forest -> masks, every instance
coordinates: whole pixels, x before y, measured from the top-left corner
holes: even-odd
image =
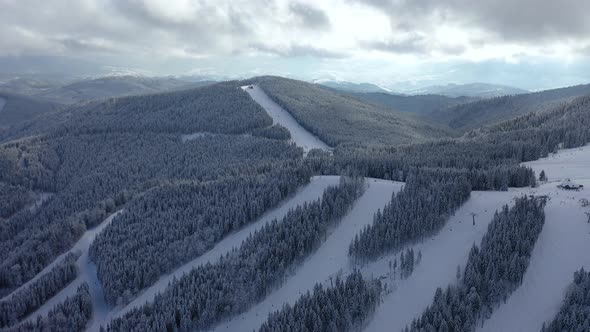
[[[340,186],[326,188],[320,200],[292,209],[280,222],[276,219],[251,235],[242,244],[217,262],[199,266],[173,284],[163,293],[159,294],[152,303],[134,309],[120,318],[113,320],[108,326],[107,331],[130,331],[203,330],[224,319],[240,313],[261,300],[271,291],[282,284],[286,276],[324,241],[329,230],[336,225],[364,190],[364,181],[360,179],[350,179],[342,178]]]
[[[0,300],[0,328],[4,328],[15,324],[38,308],[49,299],[55,295],[77,277],[78,273],[76,261],[80,255],[71,253],[64,257],[62,261],[58,262],[49,272],[22,289],[12,294],[9,298]]]
[[[390,202],[380,211],[375,215],[373,223],[369,225],[358,234],[350,245],[348,254],[358,261],[373,260],[386,253],[399,250],[404,246],[421,241],[428,236],[435,234],[443,227],[448,219],[458,207],[468,199],[471,191],[470,184],[463,178],[459,178],[442,181],[420,173],[418,173],[409,177],[403,190],[392,198]]]
[[[260,327],[259,332],[287,331],[314,331],[339,332],[360,330],[367,318],[371,315],[381,298],[382,284],[377,280],[365,281],[360,271],[354,271],[343,281],[338,277],[330,287],[325,287],[317,283],[312,293],[308,292],[302,296],[293,306],[286,305],[279,311],[270,314],[266,322]]]
[[[438,288],[434,296],[433,302],[420,317],[414,320],[406,330],[413,331],[473,331],[478,324],[489,318],[494,309],[508,298],[513,291],[521,285],[523,276],[528,266],[532,250],[542,229],[545,219],[544,209],[545,203],[542,199],[523,197],[517,199],[513,207],[504,206],[500,212],[496,212],[479,246],[474,245],[470,251],[468,260],[462,275],[457,285],[449,285],[445,290]]]
[[[125,304],[163,275],[206,252],[225,237],[247,225],[295,193],[315,175],[343,175],[349,178],[338,187],[328,189],[321,200],[301,206],[260,230],[222,259],[199,267],[174,282],[150,304],[137,308],[105,327],[112,331],[179,330],[205,329],[249,309],[282,284],[304,259],[315,251],[363,191],[362,177],[404,181],[405,185],[348,246],[352,262],[367,263],[387,254],[397,253],[396,266],[403,278],[410,276],[422,253],[402,249],[437,233],[474,190],[507,190],[511,187],[537,186],[537,174],[519,163],[544,157],[560,148],[580,147],[590,141],[590,96],[581,97],[540,112],[473,129],[458,138],[446,127],[428,124],[413,117],[314,85],[287,79],[264,77],[253,80],[225,82],[191,90],[90,102],[52,111],[0,132],[0,327],[23,331],[81,329],[91,317],[88,290],[81,286],[77,294],[38,321],[16,324],[77,277],[74,257],[58,263],[50,273],[19,289],[70,248],[85,234],[117,211],[123,210],[100,234],[90,248],[90,258],[95,265],[109,305]],[[498,212],[481,244],[474,247],[458,285],[437,292],[437,300],[411,327],[417,331],[429,326],[459,327],[447,313],[456,313],[469,329],[482,320],[519,285],[544,217],[539,203],[522,198],[515,207]],[[369,319],[376,305],[374,295],[379,293],[370,279],[360,280],[355,273],[347,287],[348,278],[335,285],[320,285],[297,303],[269,317],[267,328],[278,326],[309,326],[308,318],[318,315],[310,303],[332,303],[332,297],[347,296],[366,299],[367,310],[360,312],[356,306],[335,307],[320,323],[331,328],[355,330]],[[307,129],[335,148],[333,153],[313,149],[304,157],[303,150],[291,142],[289,130],[277,124],[239,87],[249,82],[259,83],[272,99],[287,109]],[[507,237],[519,253],[498,247],[499,236]],[[489,101],[513,108],[522,102],[509,98]],[[33,209],[36,198],[42,194],[49,198]],[[467,311],[466,304],[477,306]],[[350,317],[339,322],[335,317]]]
[[[92,303],[90,294],[88,284],[84,283],[79,287],[74,295],[68,298],[51,309],[46,317],[39,317],[35,322],[27,321],[17,326],[8,329],[5,331],[14,332],[53,331],[83,331],[92,317]]]
[[[309,175],[303,170],[291,170],[287,171],[276,171],[264,176],[233,178],[201,183],[185,183],[161,186],[151,190],[129,204],[95,240],[91,246],[89,254],[91,258],[97,265],[99,278],[105,290],[105,296],[108,302],[121,304],[126,302],[139,291],[155,282],[160,275],[205,252],[225,236],[259,217],[262,213],[275,206],[301,186],[309,181]]]

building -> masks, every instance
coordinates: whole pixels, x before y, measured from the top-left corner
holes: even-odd
[[[577,184],[570,180],[571,179],[567,179],[561,183],[558,187],[562,189],[571,190],[578,190],[583,188],[583,185]]]

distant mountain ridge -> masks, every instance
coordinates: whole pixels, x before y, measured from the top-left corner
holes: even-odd
[[[374,92],[391,93],[390,90],[371,83],[355,83],[346,81],[328,80],[314,80],[313,83],[328,87],[337,90],[349,92],[366,93]]]
[[[459,97],[463,96],[468,97],[473,97],[488,98],[509,95],[513,95],[529,93],[530,91],[510,86],[476,82],[476,83],[461,84],[433,85],[405,92],[412,95],[425,94],[437,94],[452,97]]]

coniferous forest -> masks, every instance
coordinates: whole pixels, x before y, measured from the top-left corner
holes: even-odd
[[[263,226],[220,258],[197,267],[174,280],[153,299],[102,325],[108,331],[190,331],[208,329],[249,310],[288,280],[318,250],[371,184],[365,177],[405,182],[371,220],[357,220],[364,225],[343,241],[350,270],[330,285],[324,280],[294,303],[270,315],[261,330],[355,331],[363,328],[386,294],[395,296],[393,289],[355,269],[395,255],[401,281],[411,278],[422,254],[411,247],[437,235],[475,191],[504,191],[537,186],[538,173],[520,163],[546,157],[559,149],[579,147],[590,141],[590,96],[582,96],[529,115],[514,109],[515,118],[506,118],[512,98],[503,99],[503,122],[486,122],[484,126],[464,131],[431,123],[317,85],[274,77],[262,77],[243,81],[229,81],[188,90],[97,100],[53,110],[0,131],[0,328],[17,331],[83,331],[92,317],[91,285],[84,284],[42,318],[28,319],[44,304],[82,275],[78,270],[78,254],[73,252],[57,263],[56,259],[68,251],[90,231],[102,229],[89,245],[88,254],[108,308],[122,308],[163,277],[204,254],[308,187],[314,175],[340,175],[343,182],[324,191],[320,199],[296,206],[285,215]],[[486,319],[520,284],[544,221],[543,204],[532,198],[519,198],[513,208],[504,207],[494,217],[480,245],[472,247],[465,271],[459,270],[458,284],[437,290],[432,305],[407,328],[416,331],[441,330],[469,331]],[[240,86],[257,83],[304,128],[328,144],[332,149],[304,151],[286,128],[275,122]],[[573,322],[572,311],[583,317],[588,306],[580,294],[587,283],[584,272],[578,272],[560,314],[545,329],[557,332],[562,326],[584,329],[587,320]],[[484,100],[468,107],[485,107]],[[39,277],[39,273],[53,263],[52,268]]]
[[[364,322],[371,314],[379,303],[382,289],[380,281],[366,281],[360,272],[355,271],[344,280],[337,278],[331,287],[323,287],[320,283],[315,286],[312,293],[308,292],[301,297],[293,306],[287,305],[281,310],[271,314],[268,319],[260,328],[259,332],[286,331],[352,331],[361,329]]]
[[[338,187],[330,187],[324,191],[322,199],[299,207],[291,211],[281,220],[274,220],[252,235],[237,248],[223,257],[216,263],[204,265],[196,268],[176,282],[163,293],[157,296],[154,302],[133,310],[122,317],[114,320],[108,327],[107,331],[156,331],[179,330],[184,331],[205,329],[225,318],[240,313],[263,298],[274,288],[280,285],[290,272],[321,244],[330,228],[336,225],[363,191],[363,179],[343,179]],[[185,297],[181,294],[192,294]]]

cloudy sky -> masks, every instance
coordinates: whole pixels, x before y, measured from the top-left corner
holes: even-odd
[[[14,71],[19,60],[33,70],[46,70],[50,67],[67,70],[67,64],[87,63],[106,68],[129,68],[150,75],[211,75],[219,77],[243,77],[262,74],[275,74],[304,79],[337,79],[358,82],[366,81],[401,89],[428,84],[478,82],[502,83],[529,89],[538,89],[590,82],[590,1],[583,0],[306,0],[66,0],[0,0],[0,72]]]

